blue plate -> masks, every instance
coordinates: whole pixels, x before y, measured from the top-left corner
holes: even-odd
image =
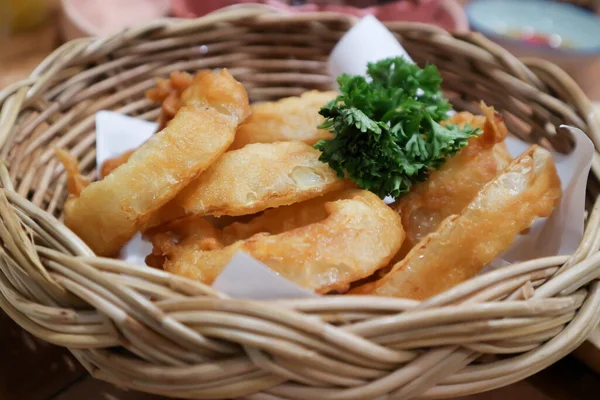
[[[511,42],[523,47],[535,47],[557,52],[595,54],[600,53],[600,19],[597,15],[570,4],[560,3],[547,0],[473,0],[466,8],[467,15],[472,29],[476,30],[493,39],[503,41]],[[524,39],[512,36],[516,34],[524,35],[531,34],[543,35],[550,39],[550,45],[532,43]]]

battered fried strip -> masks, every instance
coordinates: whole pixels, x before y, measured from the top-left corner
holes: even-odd
[[[70,196],[79,196],[82,191],[90,184],[89,180],[82,176],[79,170],[79,164],[76,158],[64,149],[55,149],[55,154],[64,167],[67,174],[67,189]]]
[[[181,98],[183,92],[192,84],[193,76],[186,72],[173,71],[170,75],[169,79],[158,78],[156,87],[151,89],[146,92],[146,97],[150,100],[157,103],[161,103],[161,112],[158,121],[159,125],[158,129],[162,130],[166,125],[175,115],[179,109],[184,104]]]
[[[482,103],[482,110],[486,116],[476,116],[465,112],[459,113],[444,123],[451,124],[463,124],[468,123],[472,126],[480,127],[484,133],[469,141],[469,145],[460,151],[455,157],[451,158],[438,170],[432,171],[427,180],[414,186],[408,195],[401,198],[392,206],[401,216],[407,236],[403,248],[399,255],[399,259],[403,258],[414,245],[428,234],[436,230],[442,221],[448,216],[460,213],[464,207],[470,203],[484,185],[500,173],[510,162],[512,158],[508,152],[504,143],[507,134],[507,130],[502,118],[491,108]]]
[[[333,290],[342,292],[348,289],[350,283],[369,275],[387,263],[400,247],[404,234],[399,216],[373,193],[361,190],[351,190],[340,195],[339,199],[325,204],[326,216],[323,220],[277,234],[261,233],[225,246],[219,241],[219,235],[211,231],[209,226],[202,230],[209,234],[176,238],[169,235],[169,230],[155,229],[152,236],[154,246],[153,257],[165,256],[164,270],[211,284],[236,251],[244,251],[286,278],[306,288],[323,294]]]
[[[184,105],[167,127],[153,136],[131,155],[129,160],[100,181],[91,184],[83,190],[78,198],[71,199],[65,206],[65,223],[89,245],[98,255],[113,256],[135,233],[145,223],[152,213],[174,197],[177,193],[218,158],[232,142],[237,126],[248,116],[250,109],[245,89],[225,69],[219,72],[201,71],[195,76],[192,84],[183,94]]]
[[[510,247],[515,237],[522,231],[530,226],[534,219],[549,216],[561,197],[560,181],[550,154],[540,147],[533,146],[512,162],[503,173],[486,185],[476,197],[460,214],[448,217],[437,230],[420,241],[403,260],[395,264],[390,272],[378,281],[364,285],[352,290],[352,294],[369,294],[417,299],[422,300],[442,292],[474,276],[487,264]]]
[[[221,157],[207,170],[178,194],[175,198],[160,209],[148,225],[154,226],[185,215],[237,216],[251,214],[270,208],[294,203],[322,195],[349,186],[350,182],[337,177],[336,172],[327,165],[318,160],[320,152],[301,142],[280,142],[276,143],[255,143],[238,150],[228,152]]]
[[[230,244],[239,240],[244,240],[258,233],[278,234],[295,229],[324,220],[327,217],[328,213],[325,207],[326,203],[342,199],[347,195],[347,191],[343,190],[329,193],[325,195],[301,202],[276,208],[266,210],[261,214],[245,222],[235,222],[225,226],[222,230],[222,239],[224,244]]]
[[[322,139],[331,138],[331,133],[326,130],[318,129],[317,126],[323,122],[323,118],[318,114],[320,108],[337,97],[338,93],[331,91],[326,92],[308,91],[299,96],[285,98],[275,102],[266,102],[252,105],[252,114],[239,128],[230,150],[239,149],[250,143],[266,143],[297,140],[302,141],[311,145]],[[191,76],[184,72],[173,72],[168,79],[158,79],[156,87],[146,91],[146,97],[150,100],[161,104],[161,113],[158,120],[160,130],[168,123],[182,105],[181,94],[191,83]]]
[[[230,149],[239,149],[250,143],[268,143],[280,141],[301,141],[311,145],[322,139],[328,139],[332,136],[329,131],[317,128],[323,121],[323,117],[318,113],[321,107],[337,97],[338,93],[331,91],[327,92],[309,91],[298,97],[288,97],[275,102],[268,102],[252,105],[252,115],[239,127],[234,141]]]
[[[103,163],[101,167],[100,178],[102,179],[104,178],[121,165],[126,163],[135,151],[136,150],[130,150],[116,157],[107,160]]]

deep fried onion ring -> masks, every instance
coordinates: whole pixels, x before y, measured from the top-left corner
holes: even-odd
[[[250,143],[268,143],[282,141],[301,141],[311,145],[322,139],[330,139],[333,135],[327,130],[317,128],[325,120],[319,113],[320,108],[336,98],[339,93],[331,91],[324,92],[314,91],[308,91],[297,97],[288,97],[275,102],[266,102],[252,105],[252,115],[238,128],[234,142],[229,149],[239,149]]]
[[[470,140],[468,146],[461,150],[455,157],[449,158],[439,170],[432,171],[426,181],[414,185],[409,194],[401,198],[391,206],[401,215],[407,237],[403,245],[404,252],[401,258],[420,240],[430,233],[436,230],[443,220],[449,216],[460,213],[475,197],[484,185],[493,179],[511,162],[512,158],[508,152],[504,143],[508,132],[501,116],[491,108],[482,103],[482,109],[486,117],[463,112],[457,114],[444,123],[449,124],[463,124],[468,123],[483,130],[482,134]]]
[[[273,234],[269,232],[258,233],[244,240],[237,240],[230,244],[223,243],[223,236],[201,218],[197,217],[189,219],[196,227],[191,235],[182,235],[182,220],[154,230],[150,236],[154,246],[153,257],[165,256],[164,270],[211,284],[236,251],[244,251],[286,278],[306,288],[322,293],[347,290],[351,282],[364,278],[388,263],[401,245],[404,235],[399,216],[374,194],[363,190],[349,190],[340,193],[336,200],[319,205],[315,198],[312,207],[324,207],[326,215],[323,220],[298,227],[289,231]],[[273,210],[281,213],[284,207]]]
[[[395,264],[390,272],[380,280],[352,289],[351,294],[369,294],[417,299],[422,300],[444,291],[474,276],[486,265],[510,247],[516,236],[530,225],[537,218],[549,216],[561,197],[561,186],[552,157],[547,151],[537,146],[533,146],[512,162],[503,173],[487,184],[475,198],[460,214],[448,217],[435,232],[427,236],[416,245],[403,260]]]
[[[252,214],[269,208],[292,204],[350,186],[350,181],[338,178],[335,171],[326,164],[319,161],[320,152],[302,142],[279,142],[277,143],[255,143],[238,150],[228,152],[222,156],[208,169],[186,187],[171,201],[164,206],[152,218],[148,226],[155,226],[186,215],[238,216]]]
[[[153,136],[131,155],[129,160],[100,181],[92,183],[81,191],[80,196],[72,198],[65,204],[65,224],[84,240],[98,255],[112,256],[146,223],[151,214],[171,199],[201,172],[207,168],[226,150],[233,140],[236,128],[250,113],[247,94],[243,86],[225,70],[219,72],[201,71],[195,76],[192,84],[182,95],[184,105],[167,127]]]
[[[313,90],[305,92],[299,96],[287,97],[274,102],[253,103],[251,116],[240,126],[230,150],[239,149],[250,143],[269,143],[283,141],[301,141],[311,145],[322,139],[329,139],[333,135],[328,131],[317,127],[325,120],[318,113],[321,107],[337,97],[338,93],[333,91],[322,92]],[[185,72],[172,72],[169,79],[158,79],[156,87],[146,91],[146,97],[153,102],[161,103],[161,113],[158,120],[160,130],[171,120],[183,103],[181,97],[183,92],[191,83],[191,76]]]

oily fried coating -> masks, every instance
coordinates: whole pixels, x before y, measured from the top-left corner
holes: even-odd
[[[63,165],[67,174],[67,189],[70,196],[78,197],[83,189],[89,185],[91,182],[80,174],[78,162],[76,158],[64,149],[55,149],[55,155]]]
[[[107,160],[103,163],[101,167],[100,178],[103,179],[119,166],[126,163],[135,150],[129,150],[118,156]]]
[[[338,93],[333,91],[322,92],[318,91],[308,91],[299,96],[285,98],[275,102],[266,102],[252,105],[252,114],[239,128],[230,150],[239,149],[250,143],[267,143],[283,141],[302,141],[311,145],[315,144],[318,140],[331,138],[331,133],[326,130],[316,128],[323,122],[323,118],[318,113],[320,108],[337,97]],[[158,120],[160,130],[170,121],[183,103],[181,96],[184,91],[191,83],[191,75],[185,72],[172,72],[169,79],[158,79],[156,87],[146,91],[146,97],[153,102],[161,103],[161,113]]]
[[[308,91],[297,97],[288,97],[275,102],[268,102],[252,105],[252,115],[239,127],[234,141],[230,149],[238,149],[250,143],[268,143],[282,141],[301,141],[312,145],[322,139],[329,139],[333,136],[329,131],[317,128],[325,119],[318,113],[320,108],[336,98],[338,93],[331,91],[324,92],[314,91]]]
[[[336,92],[325,92],[311,91],[303,94],[299,97],[291,97],[275,102],[252,105],[252,114],[239,128],[233,143],[228,150],[241,148],[247,144],[260,142],[267,143],[290,140],[302,141],[312,145],[321,139],[331,138],[330,132],[315,128],[324,120],[318,114],[319,109],[329,101],[335,99]],[[154,102],[162,103],[159,119],[159,130],[163,128],[173,117],[182,104],[181,96],[184,90],[191,85],[192,76],[185,72],[173,72],[169,79],[159,79],[156,87],[147,91],[146,97]],[[105,161],[101,169],[101,178],[105,177],[117,167],[127,161],[133,150],[118,157]],[[284,114],[277,114],[278,109]]]
[[[203,249],[210,250],[222,247],[221,242],[221,232],[205,219],[197,217],[188,217],[172,221],[156,229],[148,231],[146,237],[149,237],[153,245],[153,252],[145,258],[146,264],[152,267],[162,269],[166,259],[164,255],[174,250],[181,238],[185,238],[188,241],[197,241]]]
[[[207,170],[185,188],[170,202],[156,213],[149,225],[154,225],[186,215],[237,216],[251,214],[273,207],[291,204],[318,196],[331,191],[337,190],[349,185],[348,181],[338,178],[335,171],[318,159],[321,152],[302,142],[279,142],[277,143],[255,143],[238,150],[228,152],[221,157]]]
[[[442,292],[472,277],[495,258],[509,248],[515,238],[520,232],[529,227],[536,218],[549,216],[561,197],[560,181],[550,154],[545,150],[537,146],[533,146],[514,161],[498,176],[486,185],[467,207],[460,214],[448,217],[435,232],[428,235],[415,246],[404,259],[394,265],[391,271],[378,281],[355,288],[351,293],[409,298],[422,300]]]
[[[243,251],[262,262],[282,276],[308,289],[321,293],[347,290],[350,283],[369,275],[389,262],[401,245],[404,235],[399,216],[374,194],[363,190],[349,190],[339,195],[338,199],[323,204],[326,214],[322,220],[279,233],[281,225],[273,226],[274,234],[267,232],[256,234],[244,240],[237,240],[230,244],[221,242],[223,238],[206,227],[207,235],[186,236],[165,240],[171,232],[164,232],[156,241],[156,233],[151,237],[155,246],[153,256],[165,256],[164,270],[211,284],[234,254],[238,251]],[[194,216],[196,223],[203,224],[208,223]],[[158,227],[154,232],[161,231]]]
[[[183,106],[183,102],[181,98],[183,92],[192,84],[193,78],[189,73],[176,71],[171,73],[169,79],[158,78],[156,87],[151,89],[146,92],[146,97],[150,100],[156,103],[161,103],[161,112],[158,121],[159,125],[158,130],[162,130],[166,125],[175,115],[178,110]]]
[[[438,170],[432,171],[430,175],[426,181],[414,185],[409,194],[399,199],[392,206],[401,216],[407,237],[399,256],[403,256],[420,240],[430,233],[436,230],[440,223],[448,216],[459,213],[478,193],[484,185],[500,173],[511,162],[511,157],[505,145],[504,140],[507,135],[507,130],[502,118],[494,109],[481,104],[486,116],[477,116],[466,112],[458,113],[444,123],[461,124],[468,123],[483,130],[482,134],[470,140],[468,145],[459,152],[456,156],[451,158]]]
[[[234,222],[226,226],[222,230],[222,241],[227,245],[239,240],[244,240],[258,233],[278,234],[295,229],[324,220],[327,216],[328,212],[325,206],[326,203],[346,198],[348,192],[344,190],[329,193],[312,199],[282,207],[267,209],[264,212],[248,221],[242,222]]]
[[[167,127],[153,136],[132,154],[129,160],[100,181],[92,183],[83,190],[78,198],[71,199],[65,206],[65,224],[82,238],[99,256],[113,256],[147,221],[150,215],[171,199],[201,172],[207,168],[225,151],[232,141],[237,127],[250,112],[246,90],[225,70],[218,72],[204,71],[197,74],[192,85],[182,94],[185,103]]]

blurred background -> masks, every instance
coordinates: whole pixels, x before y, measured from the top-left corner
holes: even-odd
[[[116,32],[129,26],[168,16],[191,18],[209,13],[223,7],[233,7],[241,3],[260,3],[289,12],[334,11],[357,15],[373,14],[383,21],[403,20],[429,22],[453,31],[479,31],[521,57],[540,57],[554,62],[570,73],[593,100],[600,101],[600,81],[595,77],[600,70],[600,0],[353,0],[106,0],[0,0],[0,88],[28,75],[38,63],[62,42],[84,36],[100,36]]]

